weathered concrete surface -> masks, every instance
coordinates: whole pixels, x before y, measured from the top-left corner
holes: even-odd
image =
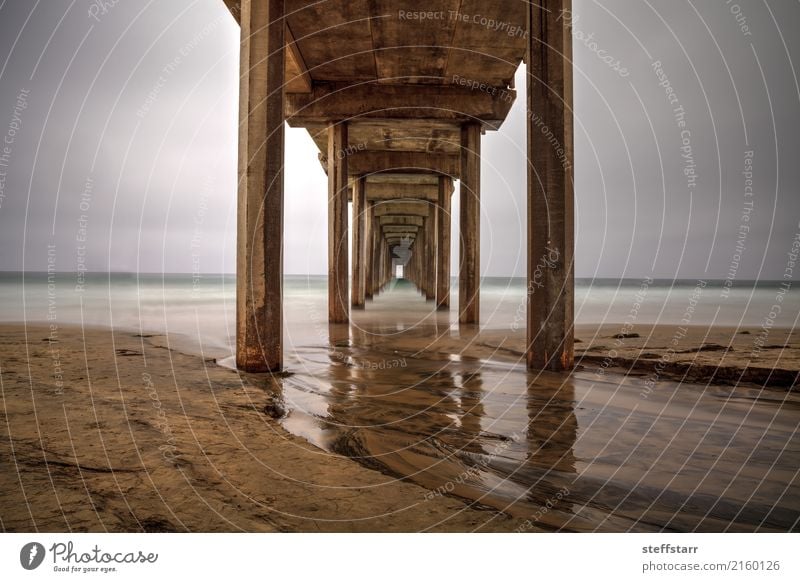
[[[476,124],[466,124],[462,130],[462,148],[461,157],[462,171],[460,197],[460,265],[459,288],[459,323],[464,324],[479,324],[480,304],[480,194],[480,126]]]
[[[438,189],[438,198],[436,207],[437,217],[437,232],[439,252],[437,266],[436,300],[438,309],[443,310],[450,309],[450,279],[451,261],[450,257],[451,243],[451,206],[452,180],[442,176],[439,180]]]
[[[241,369],[254,372],[281,370],[283,361],[282,338],[282,310],[283,172],[284,130],[282,85],[284,77],[283,59],[284,45],[284,27],[274,23],[281,20],[283,3],[276,1],[253,2],[245,0],[241,4],[241,48],[240,111],[237,262],[237,366]]]
[[[528,277],[536,292],[528,295],[529,367],[567,370],[572,366],[573,284],[572,85],[570,20],[560,16],[572,7],[570,0],[546,0],[530,9],[528,3],[497,0],[430,0],[423,9],[439,17],[419,19],[420,3],[402,0],[286,0],[285,14],[253,27],[251,1],[224,1],[243,29],[242,111],[258,110],[259,97],[272,110],[269,125],[242,120],[240,177],[283,155],[283,132],[271,132],[263,152],[258,151],[259,133],[285,116],[290,125],[306,128],[320,150],[319,158],[329,178],[329,320],[335,324],[349,321],[347,204],[353,198],[357,218],[369,206],[369,218],[354,220],[352,304],[359,308],[392,278],[392,247],[410,242],[413,254],[407,273],[442,310],[449,307],[450,194],[454,178],[461,181],[459,284],[459,322],[474,325],[480,322],[480,157],[482,132],[500,128],[515,100],[514,73],[525,56],[529,75],[527,94],[529,142]],[[275,243],[281,236],[282,223],[273,189],[268,192],[263,213],[271,222],[259,222],[252,209],[258,205],[258,183],[254,181],[240,196],[239,291],[240,298],[238,360],[244,364],[262,358],[272,370],[279,365],[280,277],[275,270]],[[352,183],[363,179],[363,192],[355,199]],[[546,135],[533,126],[535,120],[543,121],[550,131]],[[283,92],[272,84],[280,68]],[[553,266],[541,271],[539,265],[544,255]],[[257,72],[268,66],[271,72],[268,89],[265,75]],[[257,3],[260,11],[271,7],[274,16],[277,5]],[[450,191],[443,197],[441,183]],[[262,38],[270,38],[269,51]],[[480,22],[468,17],[480,14]]]
[[[528,198],[528,292],[527,296],[528,338],[527,364],[530,369],[569,370],[574,366],[574,186],[573,174],[572,45],[569,19],[559,18],[563,10],[571,11],[571,0],[549,0],[531,7],[528,67]],[[549,129],[548,136],[541,131],[535,119],[544,120]]]
[[[336,154],[342,150],[348,139],[347,122],[330,123],[328,131],[328,264],[329,323],[347,323],[349,319],[348,278],[348,207],[347,196],[348,174],[348,157]]]

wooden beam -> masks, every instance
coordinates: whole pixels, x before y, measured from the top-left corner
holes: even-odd
[[[515,91],[507,88],[488,88],[481,90],[458,85],[434,85],[416,84],[394,85],[370,83],[341,86],[316,84],[310,94],[287,94],[286,115],[289,125],[303,127],[308,124],[325,123],[332,119],[380,118],[442,120],[464,122],[481,122],[491,129],[498,129],[508,114],[516,95]]]
[[[347,145],[347,122],[330,123],[328,130],[328,259],[329,266],[328,279],[329,304],[329,323],[347,323],[349,319],[348,280],[348,227],[347,208],[348,161],[347,156],[335,155]]]
[[[452,180],[442,175],[439,179],[439,192],[437,206],[437,231],[438,249],[436,298],[438,310],[449,310],[450,306],[451,230],[451,202]]]
[[[281,371],[283,365],[282,342],[282,282],[284,121],[283,116],[284,53],[283,0],[241,0],[241,14],[238,193],[237,282],[237,325],[236,356],[237,368],[251,372]]]
[[[352,285],[351,298],[352,308],[363,309],[365,304],[365,266],[366,244],[365,240],[367,203],[366,198],[366,183],[364,178],[360,177],[353,183],[352,225],[353,229],[352,240]]]
[[[572,46],[571,21],[560,16],[571,12],[572,0],[545,0],[528,8],[528,25],[529,29],[527,65],[528,202],[527,335],[527,364],[530,369],[560,371],[571,370],[574,364],[574,226]],[[537,121],[549,129],[546,137]]]
[[[461,158],[462,166],[460,212],[460,265],[459,288],[459,323],[464,324],[479,324],[480,295],[479,291],[480,279],[480,177],[481,135],[480,126],[476,124],[465,124],[462,129],[462,149]]]

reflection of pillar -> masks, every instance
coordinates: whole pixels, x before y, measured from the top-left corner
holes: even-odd
[[[374,202],[368,201],[366,205],[365,228],[364,241],[365,239],[365,248],[364,263],[365,267],[364,280],[365,289],[364,287],[365,299],[371,300],[373,297],[372,274],[372,256],[374,251],[373,230],[375,229]]]
[[[353,230],[352,271],[352,295],[351,300],[353,308],[363,309],[365,304],[365,263],[366,245],[365,241],[366,221],[366,185],[364,177],[359,177],[354,180],[353,186],[352,225]]]
[[[573,332],[574,318],[574,215],[572,73],[572,40],[569,20],[560,16],[571,11],[571,0],[551,0],[546,7],[528,4],[528,24],[529,28],[527,65],[528,198],[528,283],[527,364],[530,369],[571,370],[574,360]],[[537,123],[543,122],[548,131],[543,133]]]
[[[480,148],[481,128],[479,124],[470,123],[462,126],[461,153],[460,253],[459,300],[459,322],[465,324],[479,324],[480,234]]]
[[[241,11],[238,220],[237,261],[237,335],[236,356],[237,368],[253,372],[276,371],[282,369],[282,280],[284,112],[283,94],[284,74],[284,37],[283,2],[275,0],[256,2],[241,0]]]
[[[549,473],[553,471],[574,475],[576,462],[574,448],[577,437],[578,424],[574,409],[575,398],[575,390],[571,380],[565,381],[537,382],[535,387],[531,386],[527,401],[528,423],[526,429],[526,435],[528,464],[538,467]]]
[[[439,180],[438,202],[436,207],[437,213],[437,244],[438,248],[436,297],[437,307],[442,310],[449,310],[450,304],[450,254],[451,236],[450,219],[451,179],[440,175]]]
[[[349,319],[348,290],[348,228],[347,205],[348,174],[347,161],[348,133],[346,122],[328,124],[328,246],[329,268],[328,278],[329,296],[329,323],[347,323]]]
[[[481,444],[483,440],[481,436],[483,432],[482,420],[485,415],[483,403],[483,386],[482,377],[479,371],[471,374],[462,376],[459,404],[460,411],[461,430],[466,436],[467,445],[461,451],[479,454],[484,452]]]
[[[436,297],[436,276],[437,272],[436,267],[438,250],[437,239],[437,226],[436,221],[437,215],[436,208],[436,204],[428,204],[428,214],[425,223],[426,245],[426,263],[425,267],[426,275],[426,289],[425,287],[426,300],[433,301]]]

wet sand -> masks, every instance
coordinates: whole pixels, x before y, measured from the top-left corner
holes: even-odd
[[[238,374],[201,358],[160,347],[168,342],[168,337],[138,337],[131,332],[59,327],[56,342],[49,341],[50,331],[41,326],[4,325],[0,327],[0,375],[3,404],[0,422],[0,525],[2,531],[92,532],[179,531],[208,532],[231,531],[263,532],[276,531],[506,531],[512,520],[495,512],[474,510],[453,498],[425,499],[426,489],[384,475],[317,448],[283,430],[264,410],[270,393],[268,378],[240,378]],[[56,361],[63,384],[54,375]]]
[[[576,353],[587,353],[575,374],[528,373],[523,366],[524,331],[511,329],[462,329],[403,284],[353,314],[353,326],[314,326],[300,305],[287,313],[286,364],[289,372],[280,378],[240,374],[189,353],[192,347],[167,336],[137,337],[131,332],[114,332],[60,328],[57,345],[46,341],[48,330],[4,326],[0,332],[4,409],[2,492],[0,515],[4,530],[226,531],[798,531],[800,518],[800,395],[785,389],[679,381],[667,365],[693,363],[743,369],[746,347],[758,334],[732,334],[733,329],[691,330],[673,347],[674,328],[637,326],[638,337],[616,338],[620,325],[579,328]],[[757,364],[796,371],[799,341],[795,334],[772,329],[770,342],[788,347],[764,349]],[[53,377],[53,349],[57,347],[66,382],[61,395]],[[702,349],[710,344],[725,345],[728,337],[734,350]],[[609,347],[617,351],[608,363]]]
[[[571,531],[796,531],[800,517],[800,445],[795,437],[800,421],[800,395],[783,389],[763,389],[747,382],[732,386],[676,381],[665,371],[651,372],[652,361],[642,361],[634,373],[586,360],[572,376],[526,372],[524,365],[524,330],[483,328],[463,330],[452,324],[452,314],[437,313],[411,289],[401,286],[375,300],[365,312],[354,312],[352,327],[330,327],[330,345],[293,343],[289,366],[295,373],[283,381],[283,396],[288,413],[283,425],[327,450],[339,452],[387,474],[407,477],[431,490],[429,496],[452,495],[500,510],[517,519],[513,532],[541,529]],[[581,327],[576,347],[586,345],[592,353],[603,354],[620,325]],[[692,330],[680,345],[690,353],[719,357],[720,352],[691,350],[720,338],[731,330],[714,329],[708,334]],[[774,330],[772,335],[792,344],[774,362],[793,367],[800,345],[796,334]],[[661,342],[673,335],[672,327],[653,328],[648,341]],[[726,366],[737,366],[732,357],[745,351],[729,351]]]

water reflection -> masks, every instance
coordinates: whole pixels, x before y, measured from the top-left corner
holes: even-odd
[[[741,388],[735,394],[666,382],[643,401],[639,379],[606,377],[600,382],[591,374],[530,374],[515,358],[488,346],[507,344],[502,332],[460,328],[419,298],[405,299],[402,308],[377,302],[354,316],[353,324],[328,327],[328,342],[295,346],[297,361],[303,364],[283,383],[287,402],[293,411],[284,421],[286,427],[324,448],[343,454],[386,474],[416,482],[428,490],[421,499],[447,494],[515,516],[518,530],[611,531],[654,531],[797,530],[800,508],[797,473],[785,469],[800,464],[800,446],[794,438],[797,409],[750,398]]]

